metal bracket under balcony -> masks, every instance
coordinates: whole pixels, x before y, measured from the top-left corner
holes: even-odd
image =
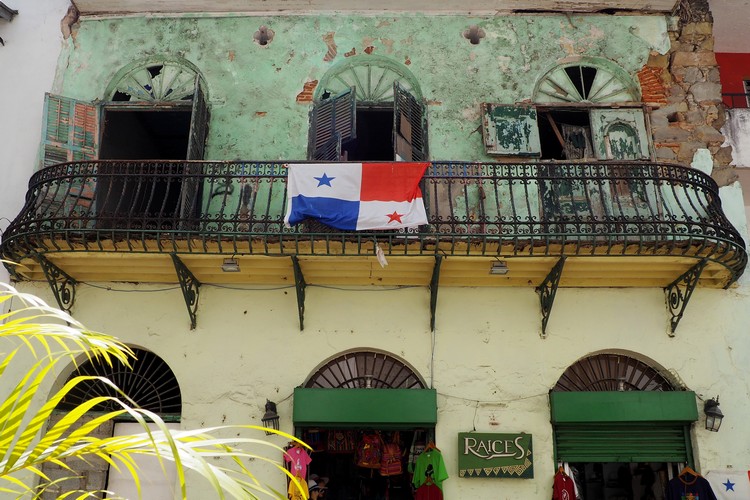
[[[683,274],[676,280],[665,288],[667,306],[671,316],[669,336],[674,336],[678,325],[683,317],[684,312],[702,273],[707,264],[706,259],[703,259],[689,270]]]
[[[304,330],[305,293],[307,285],[297,257],[292,255],[291,259],[294,271],[294,278],[296,291],[298,312],[299,318],[300,331]]]
[[[435,331],[436,310],[438,294],[440,270],[443,259],[442,255],[436,255],[430,286],[430,325],[431,331]]]
[[[75,301],[76,289],[77,281],[51,262],[41,255],[34,256],[38,261],[43,273],[51,288],[60,309],[69,313]]]
[[[546,330],[549,318],[551,314],[552,308],[566,259],[563,255],[553,267],[550,272],[541,284],[536,289],[540,296],[540,300],[542,315],[542,338],[546,338],[547,334]]]
[[[181,289],[186,305],[190,319],[191,326],[191,330],[195,329],[197,324],[197,312],[199,293],[201,283],[184,264],[176,254],[171,254]]]

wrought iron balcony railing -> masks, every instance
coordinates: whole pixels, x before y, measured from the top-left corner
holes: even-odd
[[[429,224],[414,231],[339,232],[312,222],[288,229],[282,220],[286,204],[286,168],[284,162],[140,161],[91,161],[60,164],[40,170],[32,176],[23,210],[3,234],[1,257],[18,262],[34,256],[63,252],[118,252],[247,255],[372,255],[375,241],[387,255],[453,255],[497,257],[552,256],[678,256],[718,263],[729,271],[726,286],[742,275],[747,259],[744,242],[722,211],[716,183],[708,176],[694,169],[674,165],[642,162],[536,163],[512,164],[445,162],[431,162],[423,181],[423,190]]]

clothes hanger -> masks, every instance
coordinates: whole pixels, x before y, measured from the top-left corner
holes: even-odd
[[[679,474],[678,477],[682,477],[684,475],[688,474],[692,475],[696,477],[701,477],[701,475],[699,474],[693,469],[688,465],[686,465]]]
[[[436,446],[434,442],[435,441],[430,440],[425,447],[424,451],[426,452],[432,450],[434,450],[440,452],[440,451]]]

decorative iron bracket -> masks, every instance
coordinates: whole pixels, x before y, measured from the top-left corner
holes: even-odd
[[[197,317],[196,313],[198,305],[199,291],[201,284],[179,258],[176,254],[170,254],[172,258],[180,285],[187,308],[191,323],[191,330],[196,329]]]
[[[37,253],[36,257],[51,288],[60,309],[69,312],[74,304],[77,281],[41,255]]]
[[[299,319],[300,331],[304,331],[304,309],[306,283],[297,257],[295,256],[291,256],[294,272]]]
[[[703,259],[675,280],[673,283],[664,288],[668,310],[671,316],[670,321],[670,330],[667,334],[671,337],[675,336],[676,329],[683,315],[688,302],[697,284],[701,274],[707,263],[707,259]]]
[[[435,331],[436,304],[437,306],[438,291],[439,277],[443,256],[439,255],[435,255],[435,263],[430,284],[430,325],[431,331]]]
[[[549,319],[563,269],[565,263],[566,257],[562,256],[550,271],[548,275],[538,287],[536,287],[536,291],[540,294],[540,299],[542,314],[542,338],[546,338],[547,335],[546,330]]]

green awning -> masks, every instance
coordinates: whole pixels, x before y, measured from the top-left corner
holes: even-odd
[[[296,388],[294,392],[293,413],[294,425],[298,427],[313,426],[335,428],[358,427],[387,428],[400,428],[433,427],[437,421],[437,395],[435,389],[342,389]]]
[[[607,392],[550,392],[551,417],[553,423],[620,422],[693,422],[698,420],[698,412],[695,393],[691,391],[641,391]]]

